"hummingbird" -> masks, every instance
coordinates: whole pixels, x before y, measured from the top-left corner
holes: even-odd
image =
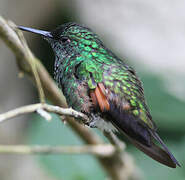
[[[54,77],[59,87],[62,91],[65,97],[69,107],[86,114],[90,119],[89,127],[98,128],[102,130],[125,136],[140,150],[155,160],[169,167],[174,168],[181,165],[179,163],[169,150],[157,133],[157,129],[145,100],[143,87],[141,82],[135,71],[131,66],[127,65],[125,61],[116,56],[110,49],[108,49],[100,39],[97,34],[87,27],[77,23],[72,22],[61,25],[52,31],[45,31],[22,26],[17,26],[21,30],[31,32],[41,35],[51,46],[55,55],[54,72]]]

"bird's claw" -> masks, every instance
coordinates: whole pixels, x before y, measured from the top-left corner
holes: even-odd
[[[89,123],[89,127],[92,128],[97,128],[96,123],[96,121],[90,121]]]

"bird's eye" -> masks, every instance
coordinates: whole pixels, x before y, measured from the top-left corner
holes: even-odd
[[[67,37],[64,36],[62,37],[61,38],[62,43],[70,42],[70,39]]]

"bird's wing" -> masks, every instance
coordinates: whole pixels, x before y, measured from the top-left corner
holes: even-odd
[[[119,68],[115,69],[112,66],[111,72],[104,72],[104,76],[102,82],[97,83],[95,89],[91,89],[90,94],[92,100],[94,105],[99,107],[100,111],[106,114],[106,118],[123,134],[125,134],[128,138],[136,147],[155,160],[161,163],[175,169],[176,165],[180,166],[178,162],[175,158],[170,152],[166,146],[156,133],[156,129],[144,100],[144,95],[142,86],[134,71],[131,69],[124,74],[124,70],[122,73]],[[153,139],[157,140],[161,144],[163,148],[161,148],[154,143]],[[134,113],[134,111],[138,112],[140,113]],[[126,78],[123,76],[127,76]]]
[[[141,81],[138,78],[134,70],[126,65],[124,64],[114,64],[114,63],[110,65],[103,64],[105,65],[102,65],[101,72],[103,68],[103,71],[100,77],[98,82],[92,75],[91,80],[91,82],[94,82],[95,86],[91,89],[97,97],[96,97],[100,107],[101,111],[105,111],[108,107],[110,108],[111,106],[114,110],[119,109],[122,113],[126,115],[127,114],[131,117],[130,121],[135,120],[144,126],[148,127],[152,129],[156,129],[155,125],[153,121],[148,108],[145,101],[143,89]],[[98,75],[99,71],[98,70],[97,73],[93,73]],[[104,103],[106,103],[106,106],[103,106]],[[109,106],[107,105],[109,102]]]
[[[119,130],[118,132],[122,135],[124,134],[136,147],[149,156],[155,160],[163,164],[172,168],[176,168],[176,165],[181,166],[172,154],[168,149],[164,143],[160,138],[155,131],[151,129],[146,127],[139,123],[140,121],[133,115],[126,112],[115,106],[112,102],[107,99],[105,93],[104,93],[106,90],[103,84],[99,83],[95,90],[91,92],[91,97],[93,101],[93,103],[97,106],[99,106],[100,110],[106,114],[107,112],[107,114],[106,118]],[[157,140],[162,146],[163,148],[160,147],[154,143],[153,139]],[[124,107],[127,108],[129,107]]]
[[[90,58],[83,56],[78,56],[76,61],[81,61],[80,65],[78,64],[75,69],[75,75],[80,79],[87,82],[92,98],[94,98],[94,104],[98,104],[95,102],[98,102],[101,111],[106,110],[110,105],[115,106],[126,113],[134,116],[137,121],[145,126],[152,128],[150,129],[155,129],[155,126],[153,122],[149,111],[145,102],[143,90],[141,82],[138,78],[134,70],[130,67],[125,64],[108,51],[110,53],[106,56],[101,54],[95,58]]]

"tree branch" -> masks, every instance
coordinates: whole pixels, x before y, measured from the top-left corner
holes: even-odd
[[[83,123],[86,124],[90,121],[89,120],[88,117],[84,114],[80,112],[78,112],[70,108],[62,108],[58,106],[48,105],[50,104],[45,104],[37,103],[39,104],[34,104],[21,107],[17,108],[13,110],[11,110],[5,113],[0,114],[0,122],[2,122],[14,117],[25,114],[36,112],[45,118],[45,119],[50,120],[51,118],[48,113],[46,115],[46,111],[48,112],[55,113],[62,116],[63,115],[67,116],[71,116],[73,117],[82,119]]]
[[[13,43],[12,45],[11,40],[6,38],[8,34],[5,34],[9,31],[6,31],[7,26],[5,25],[8,25],[15,31],[20,41],[18,44],[20,45],[17,47],[24,49],[24,50],[22,53],[21,51],[20,55],[23,53],[25,57],[26,57],[25,59],[27,62],[30,68],[30,70],[33,74],[33,76],[36,86],[38,90],[40,102],[43,103],[45,102],[45,97],[43,88],[38,73],[36,66],[35,58],[33,54],[28,47],[25,39],[22,33],[19,31],[18,30],[15,24],[11,21],[8,21],[7,23],[9,24],[6,24],[6,21],[1,17],[0,18],[0,24],[5,27],[0,29],[0,34],[2,34],[2,38],[13,48]],[[17,58],[19,58],[19,54],[18,55],[17,53]],[[8,32],[10,33],[12,33],[12,32]]]
[[[92,145],[74,146],[47,146],[41,145],[43,146],[34,145],[36,146],[18,145],[0,145],[0,154],[18,154],[22,155],[41,154],[90,154],[102,157],[107,157],[112,155],[115,153],[115,149],[113,145],[107,144],[101,145]]]
[[[33,80],[36,79],[35,74],[30,66],[29,62],[34,63],[36,71],[38,72],[38,76],[40,79],[44,93],[49,100],[54,104],[64,108],[68,108],[64,97],[60,90],[56,86],[54,82],[44,67],[41,63],[34,55],[32,61],[30,61],[30,57],[27,52],[29,48],[28,48],[21,32],[16,33],[14,27],[0,16],[0,36],[11,50],[12,50],[16,57],[17,63],[22,73],[29,75]],[[102,157],[96,156],[99,161],[103,167],[109,175],[113,180],[126,180],[134,175],[135,171],[135,167],[132,158],[128,153],[124,152],[125,153],[115,153],[108,157]],[[101,140],[97,135],[92,133],[86,128],[78,123],[72,118],[68,116],[66,119],[71,128],[88,144],[94,145],[103,144]],[[40,91],[39,85],[36,82],[38,90]],[[41,97],[41,91],[40,93],[40,99]]]

